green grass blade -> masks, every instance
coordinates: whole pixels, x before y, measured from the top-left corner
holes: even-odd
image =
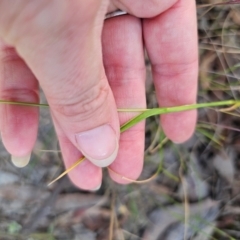
[[[0,104],[4,104],[15,105],[25,106],[38,107],[49,107],[49,105],[47,104],[39,104],[35,103],[23,102],[18,102],[12,101],[0,100]]]
[[[210,133],[210,132],[203,129],[197,128],[197,131],[209,139],[213,142],[220,146],[221,148],[222,146],[221,142],[217,139],[215,138],[214,134]]]
[[[207,103],[203,103],[188,105],[179,106],[175,107],[159,108],[157,108],[149,109],[138,115],[127,122],[121,126],[120,130],[123,132],[135,125],[141,121],[147,118],[152,116],[170,113],[177,112],[185,111],[190,110],[207,107],[227,106],[228,105],[240,104],[240,101],[230,100],[228,100],[226,101],[213,102]]]
[[[227,101],[222,101],[206,103],[202,103],[189,105],[185,105],[173,107],[160,108],[146,109],[118,109],[119,112],[132,112],[130,111],[137,112],[135,111],[143,112],[138,115],[127,122],[121,126],[120,131],[123,132],[135,125],[141,121],[146,119],[147,118],[152,116],[170,113],[190,110],[207,107],[213,107],[235,105],[240,106],[240,99],[239,101],[235,100],[225,100]],[[18,102],[12,101],[0,100],[0,104],[6,104],[17,105],[35,107],[49,107],[49,105],[47,104],[42,104],[23,102]]]

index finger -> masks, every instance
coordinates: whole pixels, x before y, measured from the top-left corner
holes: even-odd
[[[144,38],[147,50],[152,66],[152,70],[158,101],[160,106],[165,107],[176,106],[195,103],[196,99],[197,86],[198,64],[197,37],[196,8],[195,1],[189,0],[180,0],[165,12],[154,18],[150,19],[145,19],[143,23],[144,29]],[[196,120],[196,110],[178,113],[174,113],[163,115],[161,118],[161,124],[167,136],[173,141],[179,143],[185,141],[193,134]]]

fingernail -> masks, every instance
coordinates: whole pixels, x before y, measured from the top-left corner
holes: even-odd
[[[101,184],[95,188],[89,191],[93,192],[97,191],[101,188]]]
[[[85,157],[97,166],[101,167],[105,167],[111,164],[115,159],[117,155],[118,151],[118,140],[114,131],[111,127],[110,125],[106,124],[96,128],[83,132],[76,134],[76,139],[79,149]]]
[[[29,162],[30,160],[31,154],[28,154],[30,155],[20,157],[18,156],[13,156],[12,154],[11,159],[12,163],[17,167],[21,168],[26,166]]]
[[[182,142],[180,141],[171,141],[175,144],[182,144]]]

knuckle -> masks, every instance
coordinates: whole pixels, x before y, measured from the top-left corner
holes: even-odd
[[[61,103],[53,104],[54,110],[59,114],[64,117],[71,118],[75,122],[84,121],[103,112],[104,107],[106,103],[110,90],[110,89],[107,83],[100,83],[88,89],[83,92],[79,93],[79,92],[74,93],[74,96],[69,99],[69,103]]]
[[[52,34],[56,31],[55,30],[66,23],[63,21],[67,21],[66,16],[69,11],[67,11],[70,4],[64,1],[59,2],[57,1],[51,1],[44,0],[40,1],[17,1],[12,4],[8,3],[8,1],[3,1],[2,9],[0,19],[0,32],[3,32],[4,40],[10,44],[15,46],[19,44],[27,39],[36,37],[37,39],[41,35],[45,34],[44,37],[48,36],[50,32]],[[1,8],[1,0],[0,2],[0,10]]]
[[[71,1],[56,1],[58,0],[51,1],[47,0],[35,1],[26,0],[26,1],[9,1],[0,1],[0,33],[4,36],[4,40],[14,46],[23,44],[27,40],[38,39],[42,37],[41,39],[50,38],[53,36],[59,37],[59,35],[67,36],[70,30],[68,29],[75,29],[74,25],[78,26],[79,20],[92,22],[100,5],[101,1],[96,5],[94,0],[85,2],[75,0]]]
[[[135,0],[112,0],[114,4],[115,5],[119,7],[117,8],[128,10],[126,11],[137,17],[142,18],[150,18],[155,17],[157,16],[171,7],[178,1],[181,1],[179,0],[171,0],[167,1],[151,0],[147,1],[143,0],[133,1]]]
[[[32,20],[35,18],[32,16],[36,16],[38,12],[36,10],[38,6],[39,8],[39,4],[35,4],[36,8],[31,7],[34,5],[29,1],[17,1],[12,5],[7,1],[0,1],[1,5],[0,5],[2,12],[1,10],[0,24],[1,28],[0,29],[6,41],[11,43],[11,44],[15,43],[15,42],[18,37],[18,33],[22,31],[20,30],[26,29],[30,30],[29,29],[30,24],[31,26]]]

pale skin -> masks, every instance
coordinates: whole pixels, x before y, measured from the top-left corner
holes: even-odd
[[[102,177],[102,169],[97,163],[108,158],[107,166],[120,175],[109,172],[112,179],[119,183],[125,184],[130,182],[119,177],[122,175],[130,179],[137,179],[142,170],[143,164],[144,142],[144,123],[139,124],[120,135],[120,125],[134,115],[125,113],[117,114],[117,108],[146,108],[145,91],[145,80],[144,47],[147,51],[152,65],[152,72],[158,100],[160,106],[175,106],[195,103],[196,98],[198,63],[196,14],[195,1],[191,0],[136,0],[112,0],[90,1],[44,0],[39,1],[23,0],[0,0],[0,99],[28,102],[39,102],[39,84],[43,90],[49,103],[54,124],[61,148],[65,165],[68,169],[81,156],[84,151],[88,154],[91,161],[85,161],[68,174],[74,184],[80,188],[88,190],[96,189],[101,185]],[[0,128],[3,142],[10,155],[17,157],[24,157],[30,154],[36,141],[38,125],[38,108],[29,107],[2,105],[0,109]],[[193,134],[196,120],[196,111],[189,111],[161,116],[161,124],[168,138],[177,143],[185,142]],[[106,133],[95,137],[86,148],[81,146],[84,133],[104,125],[108,129]],[[119,9],[126,10],[129,14],[104,21],[105,13]],[[117,154],[116,158],[113,152]]]

